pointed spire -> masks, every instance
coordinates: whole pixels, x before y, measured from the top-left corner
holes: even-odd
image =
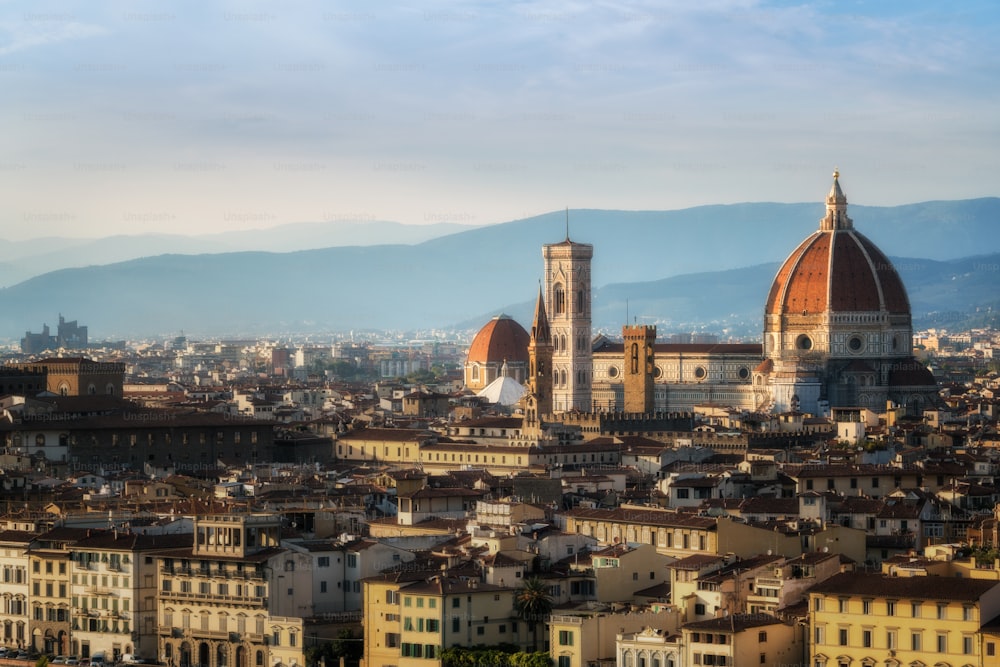
[[[820,231],[846,230],[853,229],[853,222],[847,215],[847,199],[842,190],[839,183],[839,170],[835,168],[833,175],[833,183],[826,199],[826,216],[821,220]]]
[[[536,303],[536,307],[533,321],[531,329],[531,339],[533,343],[546,345],[551,342],[550,330],[544,303],[541,284],[540,283]]]
[[[566,207],[565,212],[566,234],[566,241],[568,242],[570,241],[569,226],[569,218],[568,207]]]

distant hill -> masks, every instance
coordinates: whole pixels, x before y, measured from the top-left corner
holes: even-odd
[[[468,229],[473,226],[450,223],[412,225],[383,221],[344,221],[287,224],[267,229],[253,229],[195,236],[160,234],[122,235],[99,238],[48,237],[21,241],[0,241],[0,286],[9,286],[41,274],[60,269],[105,264],[167,253],[180,254],[197,254],[265,250],[276,252],[288,252],[323,247],[365,246],[384,244],[387,238],[398,244],[413,244]]]
[[[250,252],[146,257],[118,263],[51,272],[0,291],[0,336],[16,338],[63,313],[90,326],[91,338],[170,334],[182,329],[191,335],[261,334],[358,329],[479,328],[490,316],[504,310],[526,325],[542,271],[541,245],[565,237],[565,213],[557,212],[528,219],[462,231],[415,244],[325,248],[285,253]],[[594,244],[594,327],[614,332],[627,320],[661,323],[661,331],[707,329],[742,335],[759,335],[764,298],[779,263],[817,226],[824,207],[811,204],[741,204],[666,212],[570,211],[570,234],[574,240]],[[993,230],[1000,215],[1000,198],[953,202],[933,202],[890,208],[850,207],[857,228],[892,256],[930,258],[896,260],[909,291],[916,318],[939,316],[955,321],[997,301],[1000,255],[1000,242]]]

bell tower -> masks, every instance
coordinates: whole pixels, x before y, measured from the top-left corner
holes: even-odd
[[[567,238],[562,242],[543,246],[545,281],[545,292],[552,338],[552,383],[553,411],[557,413],[575,410],[586,412],[591,411],[593,365],[591,342],[591,263],[594,246],[570,241],[567,228]]]

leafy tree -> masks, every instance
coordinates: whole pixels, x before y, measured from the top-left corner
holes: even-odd
[[[553,661],[547,652],[526,653],[517,651],[514,645],[499,645],[490,647],[477,646],[472,648],[460,647],[450,647],[443,650],[438,654],[443,667],[552,667]]]
[[[548,592],[548,585],[540,578],[535,576],[524,579],[522,586],[515,595],[514,607],[518,617],[530,624],[532,628],[534,651],[538,651],[538,627],[544,624],[552,608],[552,599]]]
[[[323,664],[327,667],[338,667],[340,663],[340,658],[344,657],[346,666],[358,666],[363,650],[363,642],[359,641],[362,635],[355,637],[350,629],[345,628],[340,630],[334,640],[311,646],[305,650],[304,655],[308,667],[317,667]]]

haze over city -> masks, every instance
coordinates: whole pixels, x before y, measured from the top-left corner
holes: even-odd
[[[157,233],[198,234],[320,220],[490,224],[564,208],[657,209],[749,201],[814,202],[837,165],[849,180],[852,203],[882,205],[996,195],[998,143],[997,6],[988,2],[967,2],[953,9],[926,2],[787,3],[719,0],[711,2],[615,2],[423,3],[389,6],[362,3],[172,2],[8,2],[0,4],[0,120],[7,131],[0,136],[0,238]]]

